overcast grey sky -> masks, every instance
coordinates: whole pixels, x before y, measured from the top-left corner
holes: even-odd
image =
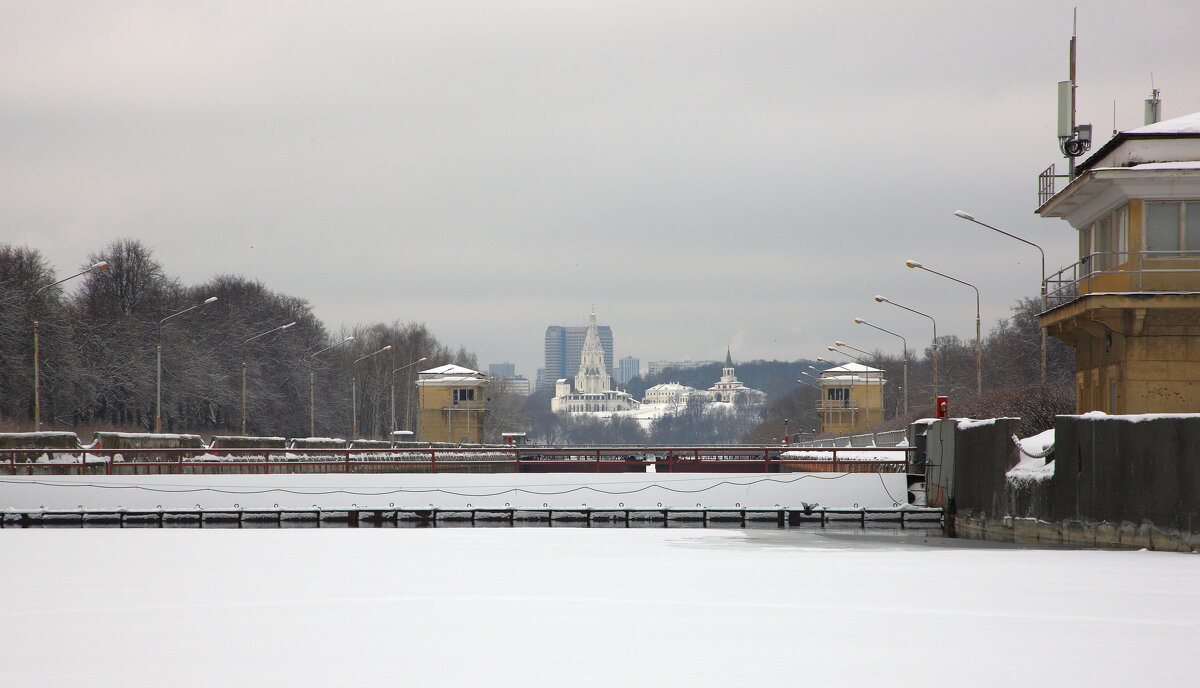
[[[856,315],[906,335],[915,347],[929,338],[928,321],[871,299],[877,292],[936,316],[940,333],[974,337],[973,292],[903,264],[909,258],[980,285],[985,326],[1006,315],[1013,300],[1037,292],[1039,259],[1034,249],[951,216],[958,207],[1045,246],[1050,272],[1075,261],[1074,233],[1063,221],[1036,218],[1036,174],[1055,161],[1055,83],[1066,77],[1072,6],[1079,6],[1079,122],[1092,122],[1101,140],[1117,128],[1139,127],[1153,72],[1167,118],[1200,111],[1200,2],[1152,2],[629,2],[162,2],[147,2],[3,2],[4,38],[0,45],[0,241],[39,248],[63,275],[115,237],[137,238],[149,244],[169,272],[192,284],[222,273],[242,274],[309,301],[329,327],[395,319],[424,321],[444,342],[476,350],[482,364],[507,360],[533,378],[548,324],[584,324],[591,303],[613,331],[617,357],[716,359],[730,343],[736,360],[813,358],[837,338],[859,348],[896,347],[890,337],[851,323]]]

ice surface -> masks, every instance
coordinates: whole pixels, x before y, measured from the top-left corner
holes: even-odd
[[[8,630],[0,647],[4,685],[117,687],[286,686],[487,686],[493,688],[548,686],[885,686],[889,688],[943,686],[1195,686],[1200,629],[1200,556],[1150,552],[931,547],[866,536],[825,537],[806,532],[654,529],[441,529],[333,530],[0,530],[0,548],[8,562],[20,562],[20,582],[0,590],[0,616]]]

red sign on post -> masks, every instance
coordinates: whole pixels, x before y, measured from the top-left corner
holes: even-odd
[[[948,401],[948,396],[938,396],[936,399],[936,418],[941,419],[945,419],[949,418]]]

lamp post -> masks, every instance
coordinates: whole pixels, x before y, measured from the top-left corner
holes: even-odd
[[[247,431],[247,370],[246,345],[252,341],[289,328],[297,324],[295,321],[272,329],[253,336],[245,340],[241,346],[242,374],[241,378],[242,396],[241,430],[242,435],[246,435]]]
[[[834,353],[838,353],[851,359],[860,364],[865,366],[860,358],[848,353],[841,351],[833,346],[827,346],[827,350]]]
[[[356,384],[357,379],[356,370],[357,363],[386,351],[392,350],[392,345],[388,345],[376,351],[356,359],[352,364],[352,429],[351,440],[357,439],[358,434],[357,417]]]
[[[982,346],[981,337],[980,292],[976,286],[968,282],[934,270],[912,260],[907,260],[906,267],[920,269],[945,278],[972,288],[975,292],[976,298],[976,361],[977,395],[982,395],[982,367],[981,360]]]
[[[354,336],[347,336],[343,340],[319,350],[307,356],[310,375],[310,437],[315,436],[315,379],[314,360],[317,355],[348,342],[354,340]]]
[[[868,352],[849,345],[844,342],[839,340],[840,341],[835,341],[834,346],[837,347],[841,347],[853,350],[858,352],[866,356],[873,357],[879,360],[879,355]]]
[[[863,324],[901,339],[902,343],[903,357],[902,356],[903,366],[904,408],[904,413],[906,417],[909,412],[909,402],[908,377],[908,357],[906,340],[903,336],[872,324],[860,318],[854,318],[855,324]]]
[[[422,357],[414,361],[391,371],[390,386],[390,403],[391,425],[391,432],[395,433],[397,429],[396,416],[395,409],[396,373],[406,369],[414,365],[427,361],[427,357]]]
[[[897,303],[877,294],[875,300],[881,303],[887,303],[930,319],[933,324],[933,338],[931,354],[932,362],[932,376],[934,397],[938,396],[937,340],[937,333],[936,320],[931,316],[927,314]]]
[[[106,269],[110,266],[107,261],[101,261],[92,265],[85,270],[65,278],[39,288],[34,291],[29,300],[32,305],[33,313],[34,374],[35,387],[34,392],[35,431],[40,431],[40,365],[39,332],[38,297],[41,292],[75,278],[93,271]]]
[[[172,314],[159,320],[156,335],[156,402],[155,425],[155,433],[161,433],[161,334],[163,324],[169,320],[205,305],[218,301],[218,297],[213,296],[204,301]]]
[[[1037,244],[976,219],[973,215],[962,210],[955,210],[954,215],[958,217],[978,224],[1033,247],[1037,249],[1041,256],[1040,289],[1042,300],[1042,307],[1046,308],[1047,286],[1046,278],[1045,255],[1044,250]],[[1042,327],[1040,336],[1041,344],[1041,383],[1045,386],[1047,375],[1047,337],[1046,328]]]

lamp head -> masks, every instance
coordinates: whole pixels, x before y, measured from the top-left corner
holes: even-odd
[[[344,342],[348,342],[353,340],[356,338],[352,335],[351,335],[342,340]]]
[[[889,301],[888,299],[880,295],[876,295],[874,298],[876,302],[884,303]]]
[[[380,350],[383,351],[387,351],[392,349],[394,347],[391,345],[387,345]]]
[[[866,321],[860,318],[855,317],[854,320],[855,324],[865,324]]]
[[[106,261],[100,261],[91,266],[90,270],[91,269],[101,270],[109,268],[109,263]]]
[[[976,219],[973,215],[962,210],[954,210],[954,215],[963,219],[974,221]]]
[[[426,357],[422,357],[415,362],[419,363],[424,362],[428,360]]]
[[[835,341],[835,346],[840,346],[838,347],[845,346],[847,345],[844,342],[840,341]]]
[[[286,329],[298,324],[294,321],[284,325],[279,329]]]
[[[905,264],[909,268],[922,268],[924,267],[921,263],[911,260],[907,260]]]
[[[210,297],[204,301],[201,305],[209,304],[215,302],[219,300],[218,297],[212,296],[214,297]]]
[[[816,360],[820,362],[828,363],[831,361],[828,361],[828,360],[818,356],[816,359]]]

